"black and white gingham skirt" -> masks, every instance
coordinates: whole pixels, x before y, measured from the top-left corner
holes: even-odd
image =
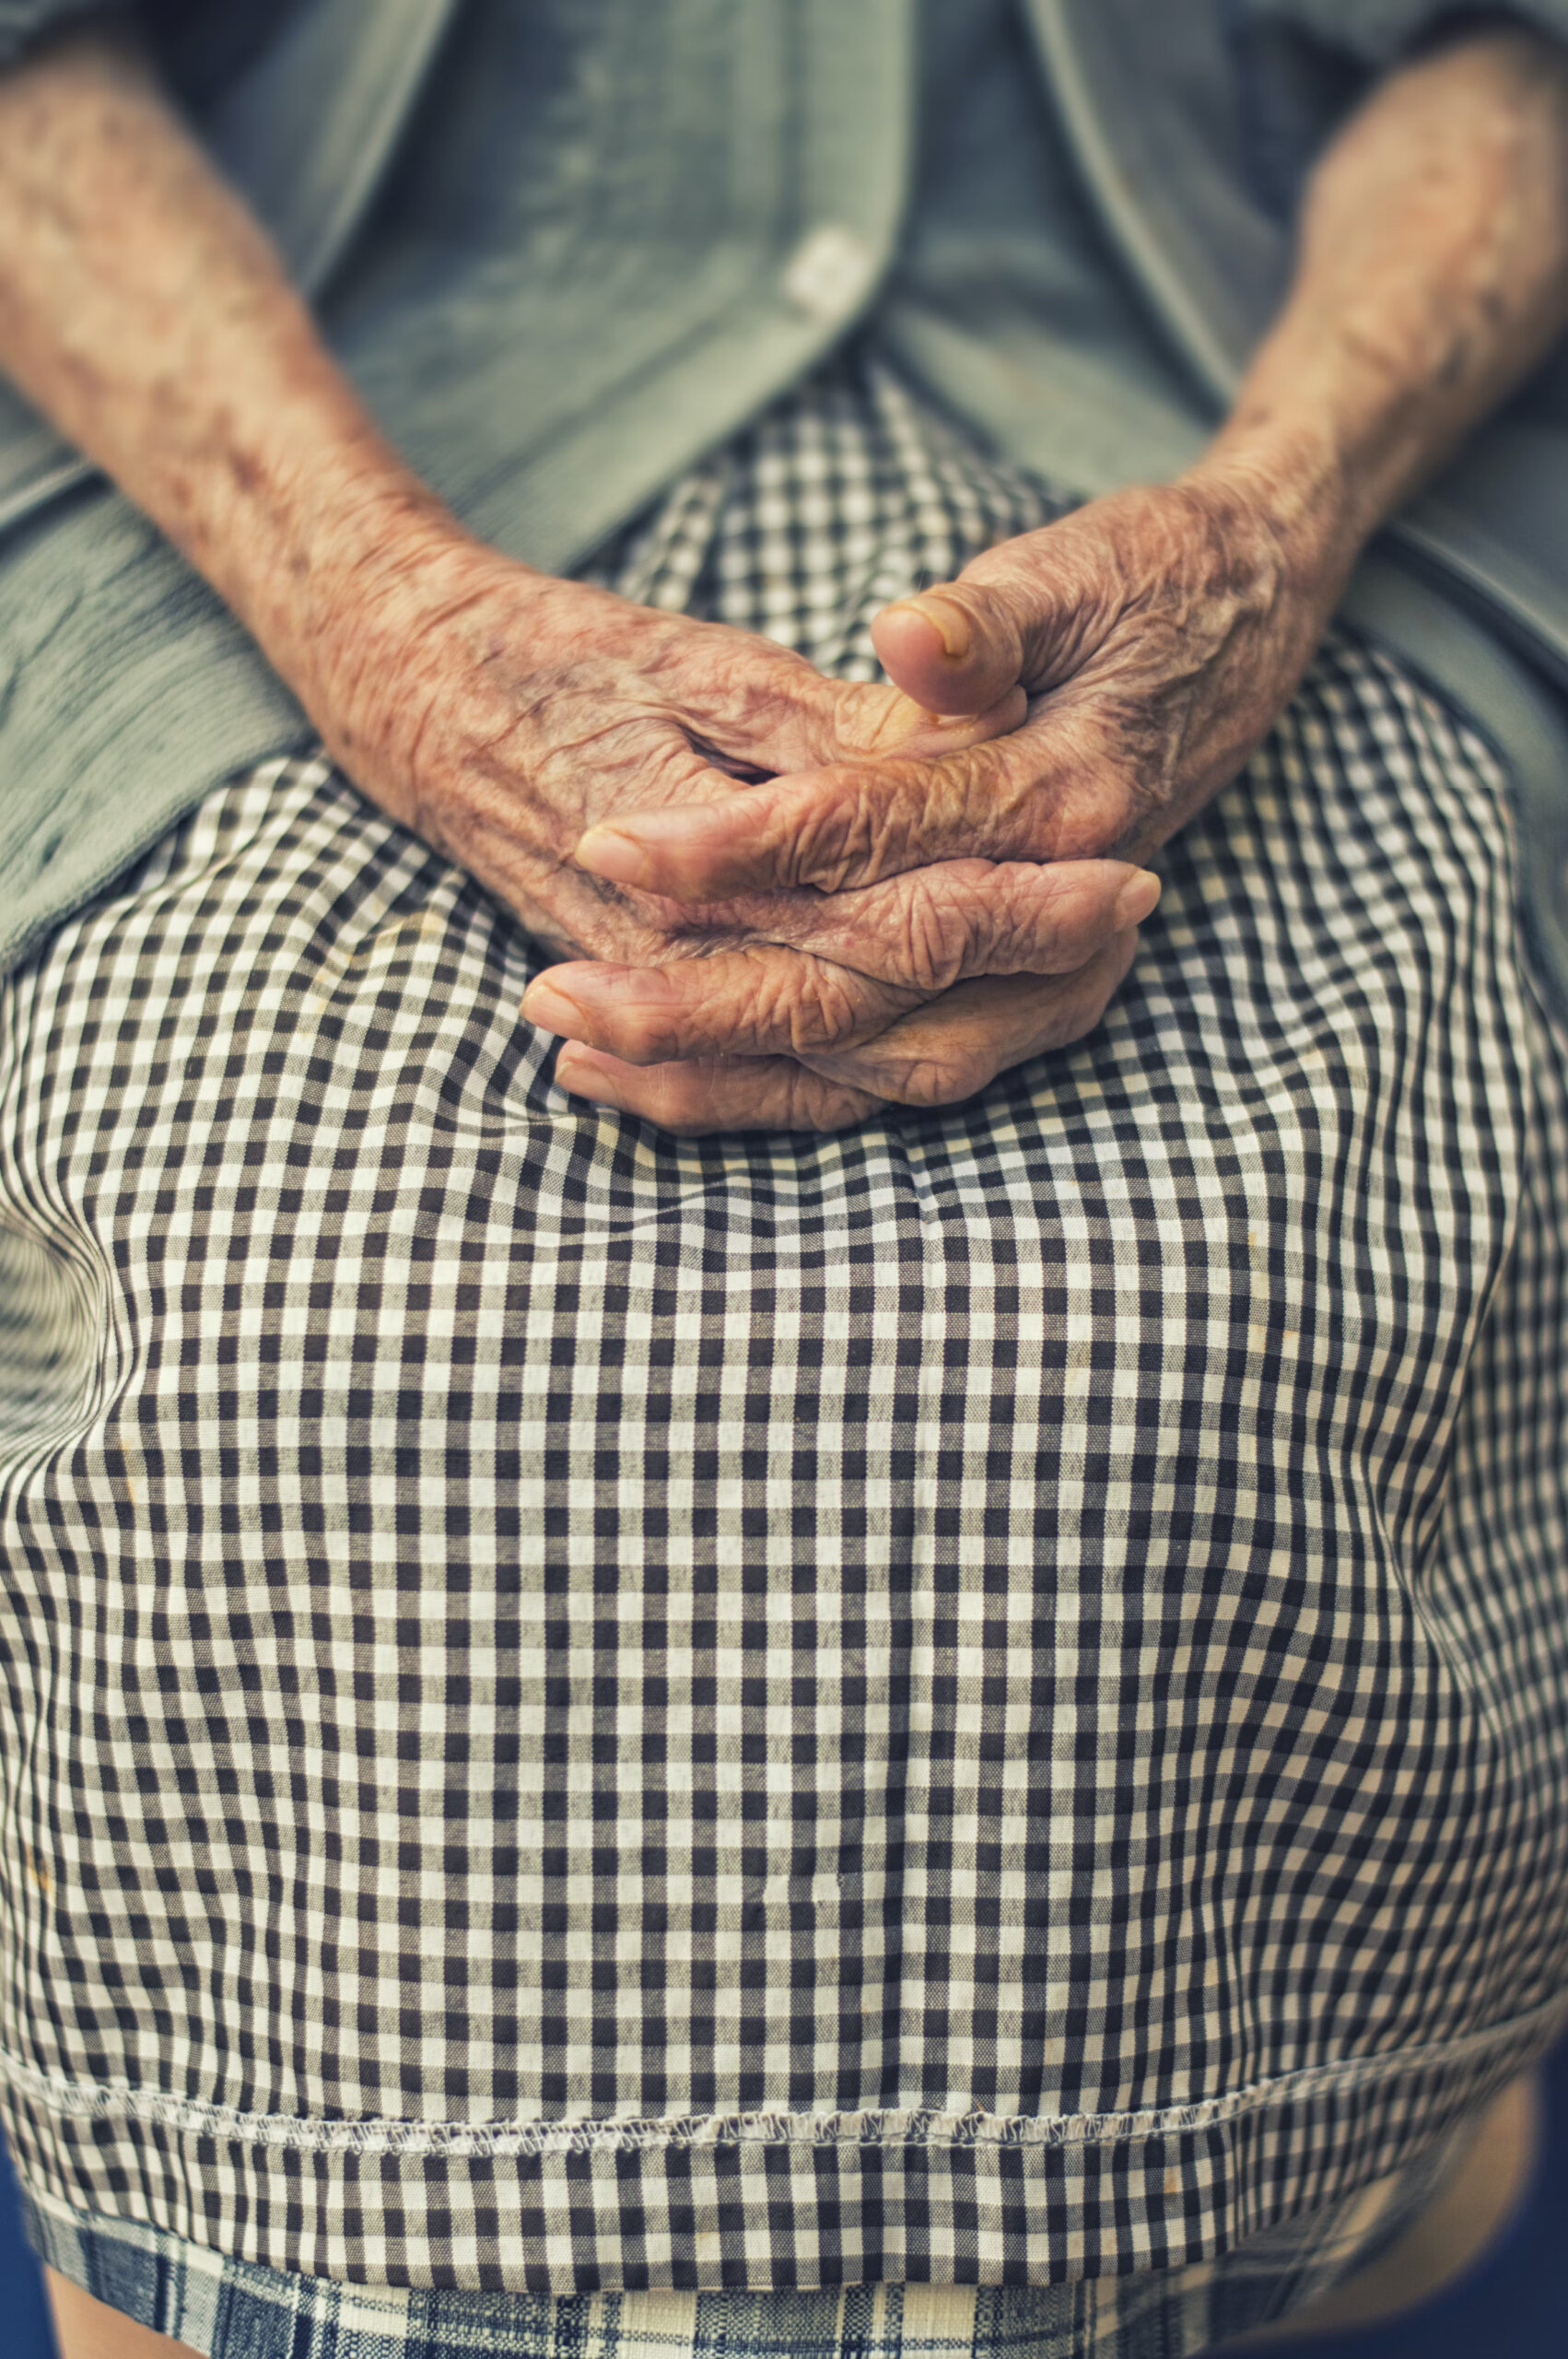
[[[692,2330],[792,2349],[807,2288],[908,2287],[827,2302],[829,2349],[954,2304],[959,2350],[1192,2352],[1340,2269],[1428,2188],[1457,2124],[1550,2041],[1568,1992],[1568,1034],[1539,1000],[1517,932],[1506,780],[1485,745],[1380,652],[1335,638],[1249,772],[1164,855],[1166,892],[1129,983],[1092,1039],[1005,1076],[972,1104],[832,1136],[676,1141],[554,1088],[551,1044],[518,1019],[531,946],[483,892],[309,758],[227,784],[0,989],[0,2057],[6,2127],[52,2257],[136,2249],[155,2282],[283,2286],[324,2355],[345,2303],[405,2320],[388,2348],[549,2353],[568,2302],[669,2293]],[[601,569],[626,594],[770,630],[829,670],[869,676],[875,608],[1055,511],[1047,487],[989,464],[865,353],[840,363],[676,489]]]

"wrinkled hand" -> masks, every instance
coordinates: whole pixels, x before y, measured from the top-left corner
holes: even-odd
[[[591,832],[577,855],[593,873],[680,902],[804,886],[843,896],[968,859],[1010,864],[1146,857],[1235,773],[1288,699],[1320,634],[1339,585],[1331,564],[1301,535],[1281,529],[1258,487],[1199,470],[1175,485],[1119,493],[985,553],[954,582],[883,610],[874,632],[887,674],[919,706],[951,714],[997,709],[1021,687],[1028,699],[1024,725],[935,755],[911,745],[759,785],[702,807],[617,815]],[[653,1115],[701,1094],[679,1064],[639,1075],[629,1069],[652,1058],[704,1060],[724,1045],[703,975],[674,969],[659,978],[654,1021],[648,978],[574,967],[549,979],[577,1014],[560,1027],[603,1053],[573,1073],[602,1080],[616,1102]],[[1064,988],[991,982],[966,987],[994,1017],[1008,1003],[1017,1015],[1012,1048],[985,1070],[989,1048],[954,1023],[965,1003],[955,999],[862,1045],[848,1026],[839,1042],[803,1040],[778,1024],[766,990],[722,1010],[731,1039],[752,1053],[787,1050],[837,1085],[898,1095],[896,1066],[912,1041],[954,1097],[1003,1065],[1076,1032],[1069,1027],[1031,1041],[1030,1015],[1061,1004]],[[1094,1022],[1131,954],[1124,941],[1082,991]]]
[[[698,1105],[669,1108],[674,1127],[832,1126],[871,1111],[872,1094],[791,1062],[791,1050],[872,1038],[942,997],[967,1038],[994,1039],[1000,1062],[1022,1053],[1019,1006],[998,1002],[990,978],[1044,977],[1027,987],[1077,1026],[1094,1021],[1126,962],[1128,931],[1158,889],[1121,863],[1090,862],[1055,869],[963,857],[825,897],[813,884],[773,886],[701,899],[654,895],[586,871],[571,856],[584,832],[608,817],[746,794],[740,780],[974,742],[1023,718],[1024,693],[1013,684],[979,720],[944,725],[895,688],[826,681],[802,659],[757,637],[631,604],[602,591],[531,573],[476,544],[450,535],[399,567],[328,659],[314,706],[330,751],[381,804],[482,880],[557,954],[615,965],[572,966],[571,974],[637,973],[637,1039],[656,1053],[664,1039],[661,993],[675,968],[689,968],[706,1043],[731,1060],[700,1080]],[[561,1007],[553,969],[529,991],[526,1012],[559,1030]]]

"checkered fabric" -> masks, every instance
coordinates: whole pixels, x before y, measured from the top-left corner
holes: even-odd
[[[4,2118],[33,2198],[150,2226],[237,2262],[357,2283],[544,2293],[1053,2283],[1189,2267],[1403,2168],[1550,2043],[1568,1989],[1567,1034],[1539,1001],[1517,932],[1506,783],[1487,746],[1380,652],[1337,638],[1247,772],[1164,856],[1165,897],[1131,978],[1096,1034],[947,1111],[894,1114],[850,1134],[677,1141],[556,1090],[552,1046],[518,1019],[531,945],[482,891],[310,758],[225,785],[0,993],[0,1233],[41,1307],[0,1452]],[[884,598],[1054,511],[1049,490],[990,465],[864,354],[814,382],[677,491],[606,563],[631,593],[764,627],[838,671],[870,670],[867,617]]]
[[[46,2198],[24,2200],[29,2239],[49,2266],[124,2315],[214,2359],[1176,2359],[1235,2341],[1304,2306],[1394,2242],[1431,2199],[1468,2138],[1462,2132],[1428,2148],[1399,2173],[1321,2211],[1279,2224],[1204,2265],[1055,2285],[876,2284],[803,2291],[661,2291],[551,2296],[348,2284],[263,2269],[199,2248],[137,2221],[85,2217]]]

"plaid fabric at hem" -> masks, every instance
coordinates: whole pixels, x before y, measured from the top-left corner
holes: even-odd
[[[1428,2204],[1467,2142],[1462,2130],[1389,2178],[1304,2220],[1286,2222],[1203,2267],[1053,2287],[875,2284],[815,2291],[608,2293],[556,2297],[351,2286],[266,2270],[193,2247],[138,2221],[80,2217],[53,2201],[24,2197],[27,2230],[37,2253],[62,2275],[124,2315],[214,2359],[1185,2359],[1301,2310],[1387,2248]]]
[[[313,761],[227,785],[0,992],[0,1234],[28,1283],[0,1455],[0,1883],[6,2120],[30,2192],[305,2278],[543,2293],[1086,2279],[1192,2264],[1401,2169],[1550,2040],[1568,1976],[1567,1043],[1536,1003],[1517,940],[1505,782],[1488,749],[1391,663],[1335,639],[1248,773],[1166,851],[1166,896],[1129,983],[1093,1038],[957,1107],[828,1138],[671,1140],[556,1090],[551,1046],[517,1021],[534,954],[486,896]],[[634,594],[775,630],[837,672],[870,671],[869,616],[884,598],[1055,512],[1053,494],[990,464],[864,357],[821,379],[684,485],[604,565]]]

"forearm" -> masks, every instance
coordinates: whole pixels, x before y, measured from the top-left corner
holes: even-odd
[[[234,609],[308,705],[320,696],[335,620],[413,534],[451,523],[391,449],[330,358],[260,228],[206,161],[128,43],[113,33],[89,30],[53,44],[0,80],[0,368],[167,533]]]
[[[1504,30],[1469,38],[1391,76],[1347,127],[1314,175],[1304,209],[1295,280],[1281,318],[1259,352],[1203,468],[1247,484],[1331,595],[1375,527],[1434,470],[1568,328],[1568,53],[1531,33]]]

